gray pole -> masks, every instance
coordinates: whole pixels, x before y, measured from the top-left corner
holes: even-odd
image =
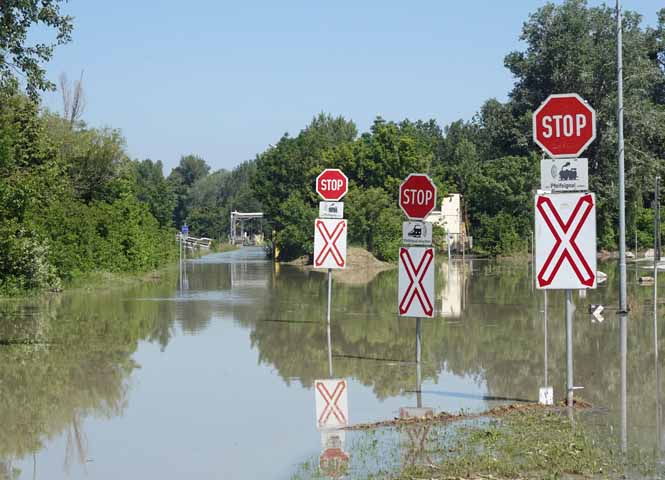
[[[659,242],[660,227],[659,222],[659,190],[660,178],[658,175],[655,179],[655,185],[653,206],[654,218],[654,242],[653,246],[654,252],[654,278],[657,273],[657,266],[660,259]]]
[[[331,305],[332,283],[332,269],[328,268],[328,283],[327,304],[327,313],[326,320],[327,318],[327,323],[330,324],[331,314]]]
[[[659,198],[660,178],[658,175],[655,180],[655,193],[654,216],[655,225],[654,246],[654,257],[656,262],[659,262],[662,255],[661,249],[660,228],[660,202]]]
[[[416,392],[417,398],[417,407],[422,408],[421,375],[421,318],[418,317],[416,320],[416,376],[417,388]]]
[[[326,318],[327,322],[328,342],[328,350],[329,370],[329,374],[331,378],[333,373],[332,368],[332,362],[331,339],[331,304],[332,282],[332,269],[328,268],[328,283],[327,306],[327,314]]]
[[[617,28],[617,90],[618,104],[617,113],[618,147],[619,192],[619,249],[620,289],[620,304],[619,308],[620,312],[627,312],[627,287],[626,264],[625,249],[626,251],[625,238],[625,191],[624,168],[624,143],[623,120],[623,78],[622,55],[622,18],[620,0],[616,0],[616,6]]]
[[[328,352],[329,374],[330,379],[333,375],[332,358],[332,352],[331,331],[331,327],[329,321],[327,324],[327,330]]]
[[[661,391],[659,369],[659,351],[657,315],[658,295],[657,296],[658,273],[658,265],[661,256],[660,225],[660,206],[659,195],[660,177],[656,176],[655,201],[655,231],[654,242],[655,246],[654,251],[654,288],[653,293],[654,313],[653,317],[654,331],[654,356],[657,386],[657,426],[658,444],[659,452],[662,452],[663,447],[661,425],[662,418],[661,403]]]
[[[573,376],[573,316],[574,308],[572,290],[568,288],[565,292],[566,301],[565,305],[566,327],[566,346],[567,368],[567,372],[566,376],[567,382],[567,403],[568,407],[573,407],[573,393],[574,389]]]
[[[534,291],[535,283],[535,236],[534,231],[531,231],[531,285],[531,289],[532,293]]]
[[[182,243],[183,245],[182,238],[182,233],[180,233],[179,236],[179,287],[181,291],[183,287],[182,274]]]
[[[620,442],[622,452],[626,453],[628,444],[627,433],[627,314],[620,314],[620,368],[621,408],[620,433],[621,437]]]
[[[190,235],[188,233],[187,236],[182,243],[182,284],[183,288],[187,289],[187,266],[186,268],[187,262],[187,239]]]
[[[549,387],[548,376],[548,299],[547,290],[543,290],[544,294],[544,387]]]

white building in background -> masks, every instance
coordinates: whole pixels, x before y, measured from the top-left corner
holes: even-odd
[[[463,218],[461,204],[462,194],[454,193],[444,197],[441,203],[441,210],[432,211],[426,219],[430,223],[443,227],[446,233],[453,236],[453,243],[456,249],[461,235],[465,230],[463,224]]]

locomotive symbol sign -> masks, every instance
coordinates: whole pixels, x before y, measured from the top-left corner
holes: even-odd
[[[588,160],[585,158],[573,159],[575,158],[568,158],[564,159],[545,159],[541,160],[541,189],[546,191],[559,192],[584,191],[588,190]]]

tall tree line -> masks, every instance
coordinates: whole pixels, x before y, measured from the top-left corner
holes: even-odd
[[[549,94],[577,92],[598,111],[597,139],[585,153],[590,160],[590,189],[597,193],[599,248],[614,249],[617,244],[618,204],[616,138],[616,34],[614,10],[607,6],[589,7],[586,0],[568,0],[558,6],[549,2],[528,17],[519,36],[526,46],[523,50],[510,52],[503,61],[516,80],[506,102],[489,98],[471,120],[458,120],[441,129],[434,120],[390,122],[378,117],[368,132],[359,135],[353,122],[321,114],[295,137],[285,136],[257,158],[253,187],[276,228],[276,240],[283,258],[291,258],[312,252],[312,221],[316,214],[316,195],[313,189],[315,176],[325,167],[339,167],[348,174],[351,187],[346,199],[350,241],[367,247],[381,258],[393,259],[400,236],[400,212],[395,208],[398,183],[411,171],[429,172],[439,186],[439,195],[454,192],[464,195],[466,218],[478,249],[493,254],[505,254],[527,249],[533,222],[533,193],[538,186],[540,151],[531,138],[531,114]],[[665,9],[661,9],[655,27],[643,28],[640,15],[631,11],[624,14],[624,72],[628,238],[643,247],[653,242],[651,198],[655,175],[662,175],[665,156]]]

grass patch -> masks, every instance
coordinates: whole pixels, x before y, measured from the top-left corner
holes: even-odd
[[[221,242],[219,243],[215,243],[213,246],[213,251],[217,253],[221,253],[231,251],[238,250],[240,247],[236,245],[229,243],[225,242]]]
[[[349,459],[347,464],[339,466],[347,479],[437,480],[504,479],[652,478],[657,468],[656,454],[652,451],[633,449],[624,454],[620,450],[617,438],[610,438],[587,427],[584,416],[590,413],[577,410],[572,420],[565,409],[536,406],[495,409],[480,415],[441,415],[427,420],[387,422],[375,428],[361,425],[358,429],[346,432],[354,438],[348,449]],[[291,479],[309,479],[328,478],[318,458],[302,464]]]
[[[513,412],[501,417],[491,418],[482,423],[461,427],[456,433],[456,437],[445,452],[439,452],[440,461],[433,465],[411,466],[394,477],[398,479],[432,478],[443,479],[476,479],[480,478],[513,479],[517,478],[542,479],[569,478],[573,477],[618,478],[624,475],[627,470],[646,474],[653,464],[646,456],[633,452],[627,456],[621,454],[615,443],[607,439],[599,439],[588,430],[582,422],[571,420],[565,413],[551,410],[527,410]]]

